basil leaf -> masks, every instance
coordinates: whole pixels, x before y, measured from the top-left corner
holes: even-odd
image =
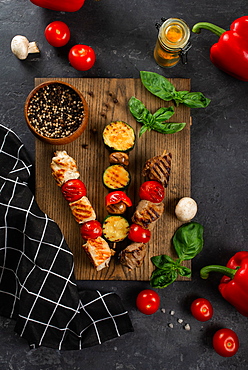
[[[158,132],[166,134],[172,134],[181,131],[186,125],[186,123],[161,123],[155,122],[152,128]]]
[[[180,103],[188,107],[193,108],[204,108],[208,106],[211,100],[207,98],[200,92],[177,91],[172,83],[167,79],[163,76],[153,72],[140,71],[140,75],[142,83],[147,90],[156,96],[166,101],[173,100],[178,107]]]
[[[155,256],[151,257],[151,260],[154,265],[158,268],[162,269],[169,263],[173,264],[176,263],[170,256],[166,255],[158,255],[160,256]]]
[[[128,104],[130,111],[134,117],[137,121],[143,123],[143,118],[147,112],[145,111],[148,111],[144,104],[138,99],[134,97],[131,97],[129,100]]]
[[[156,96],[166,101],[174,100],[173,99],[176,91],[174,86],[169,80],[162,76],[156,73],[152,72],[144,71],[140,71],[140,75],[142,83],[147,90]]]
[[[178,228],[175,233],[172,240],[175,249],[180,261],[189,260],[195,257],[199,253],[200,253],[203,247],[203,227],[201,224],[194,222],[189,223],[185,224]]]
[[[175,112],[174,107],[171,106],[171,107],[158,109],[153,115],[155,119],[153,124],[152,129],[158,132],[166,134],[170,134],[175,133],[182,130],[185,127],[186,123],[173,123],[163,122],[171,118],[174,113]]]
[[[178,274],[176,269],[175,269],[173,264],[168,263],[163,269],[157,269],[152,273],[150,281],[150,285],[155,288],[159,288],[161,289],[166,287],[172,283],[177,279]]]
[[[178,104],[184,104],[184,96],[188,94],[190,92],[186,91],[176,91],[174,99],[174,101],[177,107],[180,105]]]
[[[184,96],[188,94],[190,92],[188,91],[177,91],[176,94],[176,99],[181,101],[182,102],[184,98]]]
[[[150,112],[140,100],[132,96],[129,100],[128,105],[131,113],[137,121],[138,122],[142,123],[143,125],[140,130],[139,135],[139,137],[148,130],[151,130],[154,120],[153,116]]]
[[[129,100],[128,105],[131,113],[137,121],[143,124],[143,125],[139,133],[139,137],[147,131],[154,130],[161,133],[166,134],[171,134],[177,132],[181,130],[185,127],[186,123],[173,123],[163,122],[172,117],[175,111],[173,107],[163,107],[159,109],[153,114],[150,112],[140,100],[132,96]]]
[[[181,264],[178,268],[178,274],[184,277],[189,277],[187,278],[191,277],[191,273],[192,273],[191,269],[184,266],[181,266]]]
[[[143,136],[141,135],[144,134],[148,129],[149,128],[145,125],[143,125],[140,130],[139,133],[139,137]]]
[[[156,122],[162,123],[162,122],[166,121],[172,117],[175,112],[174,107],[170,106],[172,107],[164,107],[157,110],[153,115],[154,119],[155,117]]]
[[[208,106],[211,100],[207,98],[200,92],[189,92],[189,93],[183,96],[183,104],[191,108],[204,108]]]
[[[150,130],[154,127],[153,126],[155,120],[153,116],[150,112],[150,111],[146,109],[144,112],[142,122],[149,127],[149,131]]]

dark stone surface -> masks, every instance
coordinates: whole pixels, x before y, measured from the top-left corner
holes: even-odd
[[[248,369],[247,332],[248,326],[247,319],[240,314],[220,296],[217,288],[220,276],[213,274],[206,282],[199,278],[199,269],[208,264],[224,264],[235,252],[247,249],[247,187],[248,163],[247,138],[248,133],[247,118],[247,101],[248,85],[225,74],[212,65],[209,59],[209,47],[218,40],[216,36],[207,31],[191,37],[193,46],[189,53],[189,65],[179,64],[172,69],[164,70],[155,63],[152,56],[157,34],[155,24],[162,17],[182,17],[191,27],[198,21],[209,21],[227,29],[233,20],[245,14],[248,3],[244,0],[204,0],[193,1],[175,0],[171,2],[161,0],[145,1],[111,0],[86,0],[84,7],[76,13],[54,12],[37,7],[28,0],[0,0],[0,122],[14,130],[20,137],[34,159],[34,139],[26,127],[23,114],[23,107],[27,95],[33,87],[35,77],[139,77],[139,70],[149,70],[163,74],[167,77],[191,78],[192,91],[201,91],[213,101],[208,108],[192,110],[193,123],[191,134],[192,197],[198,202],[199,210],[195,220],[203,224],[205,231],[205,249],[193,260],[193,277],[191,282],[177,282],[159,292],[165,313],[159,311],[151,316],[142,315],[135,309],[135,297],[140,290],[149,287],[149,283],[127,282],[79,282],[84,287],[115,292],[120,295],[131,316],[135,332],[99,346],[79,351],[61,352],[47,348],[30,350],[26,343],[14,333],[14,321],[0,317],[0,370],[63,369],[137,369],[152,370],[156,369],[209,370]],[[212,335],[220,326],[234,329],[240,338],[240,350],[233,358],[222,358],[214,352],[211,342]],[[95,66],[89,72],[78,72],[69,65],[67,58],[69,47],[76,43],[90,44],[96,50],[97,58]],[[55,49],[46,42],[43,32],[47,24],[54,20],[64,20],[71,28],[72,38],[69,45],[61,49]],[[10,51],[10,40],[17,34],[25,35],[30,41],[37,41],[42,54],[20,62]],[[214,307],[214,318],[206,323],[197,322],[189,312],[190,301],[196,296],[203,296],[211,301]],[[190,324],[191,330],[187,331],[177,321],[178,317]],[[175,310],[175,317],[169,314],[170,310]],[[174,328],[170,329],[167,323],[174,323]]]

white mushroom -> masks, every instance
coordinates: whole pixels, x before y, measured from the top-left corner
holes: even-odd
[[[195,216],[197,212],[197,204],[194,199],[193,199],[189,197],[184,197],[180,199],[176,206],[175,211],[176,216],[180,221],[185,222],[191,221]]]
[[[11,44],[11,50],[15,56],[21,60],[23,60],[27,58],[28,54],[33,53],[39,53],[40,51],[36,43],[37,42],[29,42],[29,41],[25,36],[17,35],[12,39]]]

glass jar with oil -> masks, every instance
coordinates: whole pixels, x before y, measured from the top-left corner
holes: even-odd
[[[172,67],[176,65],[179,61],[183,54],[186,54],[191,45],[190,45],[189,41],[190,35],[190,30],[188,26],[182,19],[176,18],[170,18],[165,20],[163,24],[159,26],[159,32],[154,51],[154,58],[158,65],[165,67]]]

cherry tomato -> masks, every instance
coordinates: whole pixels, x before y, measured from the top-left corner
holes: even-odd
[[[96,220],[93,220],[83,223],[80,230],[82,238],[87,240],[88,239],[95,239],[100,236],[102,235],[102,226],[100,222]]]
[[[80,71],[85,71],[90,69],[94,65],[96,58],[95,52],[94,51],[91,47],[86,45],[79,44],[74,46],[70,49],[69,56],[68,55],[71,66]]]
[[[220,355],[224,357],[230,357],[236,354],[239,348],[239,340],[237,335],[233,330],[225,328],[219,330],[214,334],[213,339],[213,346],[216,352]]]
[[[141,225],[136,224],[132,224],[130,227],[128,237],[131,240],[135,242],[146,243],[150,240],[151,234],[150,230],[145,229],[140,226]]]
[[[86,190],[85,184],[80,180],[78,179],[71,179],[66,182],[61,186],[61,190],[64,197],[68,202],[72,202],[78,200],[82,197],[86,195],[87,191]]]
[[[139,293],[136,299],[136,305],[139,311],[147,315],[151,315],[157,311],[160,305],[160,298],[158,294],[154,291],[150,289],[145,289]]]
[[[192,314],[197,320],[202,321],[202,322],[207,321],[212,318],[213,314],[213,309],[212,305],[207,299],[203,298],[198,298],[193,301],[191,305],[191,310]]]
[[[54,21],[47,26],[45,30],[45,37],[49,44],[55,47],[61,47],[67,44],[70,39],[70,30],[69,28],[64,22],[60,21]]]
[[[157,181],[152,181],[147,181],[143,183],[140,187],[139,191],[139,195],[140,199],[150,201],[154,203],[159,203],[164,200],[165,194],[165,190],[162,184]]]

